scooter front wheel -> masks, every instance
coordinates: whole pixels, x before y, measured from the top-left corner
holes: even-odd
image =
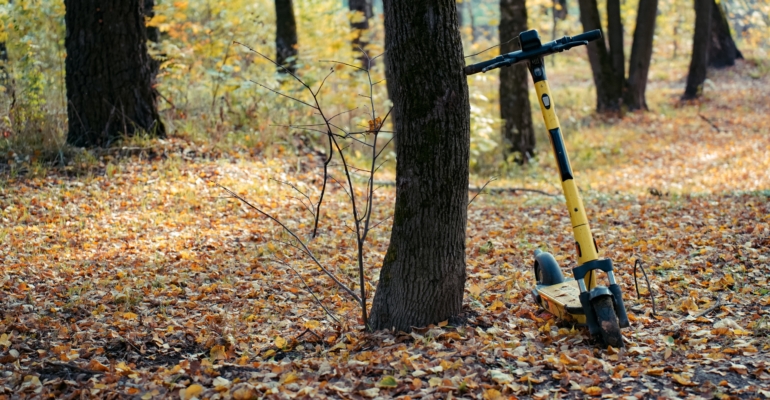
[[[613,300],[611,296],[599,296],[591,301],[600,330],[602,340],[604,344],[619,348],[623,347],[622,337],[617,316],[614,309]]]

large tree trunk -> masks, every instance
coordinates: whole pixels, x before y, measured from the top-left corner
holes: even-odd
[[[398,133],[395,206],[390,244],[384,259],[370,316],[369,327],[375,330],[392,328],[408,331],[414,326],[424,326],[442,321],[461,312],[466,275],[465,264],[465,233],[467,216],[470,131],[470,112],[467,82],[463,73],[464,61],[454,0],[415,1],[411,0],[385,0],[385,48],[389,55],[386,60],[390,75],[388,84],[398,116],[396,129]]]
[[[709,49],[711,34],[711,27],[713,7],[711,3],[715,0],[694,0],[695,10],[696,15],[692,56],[688,74],[686,88],[682,98],[684,100],[689,100],[699,97],[702,91],[702,86],[706,77]]]
[[[730,31],[729,23],[722,5],[712,0],[711,23],[711,41],[709,51],[709,66],[717,68],[722,68],[735,65],[735,58],[743,58],[742,54],[737,48]]]
[[[653,41],[657,12],[658,0],[640,0],[638,10],[629,65],[629,74],[624,98],[624,102],[630,111],[639,110],[648,110],[645,95],[646,87],[653,48]]]
[[[611,61],[613,74],[613,90],[620,90],[615,94],[622,96],[622,91],[625,84],[625,69],[624,46],[624,37],[620,4],[620,0],[607,0],[607,11],[608,27],[607,31],[609,46],[609,53]]]
[[[152,68],[146,45],[147,38],[142,0],[115,0],[108,2],[97,0],[65,0],[66,11],[65,15],[66,29],[65,45],[67,53],[65,64],[69,127],[67,142],[76,146],[105,146],[124,135],[130,136],[139,130],[158,136],[165,136],[165,129],[157,112],[156,95],[152,87]]]
[[[276,20],[276,62],[292,72],[296,71],[295,63],[298,52],[297,46],[298,40],[292,0],[275,0]],[[279,68],[279,72],[285,72],[283,68]]]
[[[370,66],[369,52],[365,49],[368,43],[364,36],[370,27],[369,20],[373,17],[373,13],[371,0],[349,0],[349,8],[352,14],[351,21],[351,27],[354,31],[354,37],[352,41],[353,50],[356,54],[360,54],[360,60],[362,68],[369,70]],[[365,53],[361,53],[362,49]]]
[[[528,73],[526,65],[522,63],[500,69],[500,83],[499,88],[501,117],[504,121],[502,129],[503,155],[506,160],[513,154],[518,153],[515,160],[520,164],[526,162],[533,156],[535,145],[535,140],[528,89]],[[525,0],[500,0],[500,13],[499,38],[501,54],[511,52],[519,49],[518,41],[509,40],[527,29],[527,14]]]
[[[588,44],[587,50],[593,74],[597,95],[597,112],[618,111],[620,108],[620,100],[622,92],[622,88],[618,83],[614,75],[612,61],[609,54],[604,40],[597,40]],[[579,0],[580,12],[580,18],[584,31],[588,31],[596,29],[602,30],[601,21],[598,10],[596,0]]]

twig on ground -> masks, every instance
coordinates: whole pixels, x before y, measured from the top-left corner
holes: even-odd
[[[712,128],[714,128],[719,134],[721,131],[721,129],[713,122],[710,119],[699,113],[698,116],[709,124],[710,124]]]
[[[679,322],[683,321],[689,318],[696,319],[704,316],[710,313],[720,307],[721,307],[722,300],[721,295],[719,295],[714,305],[705,310],[700,312],[697,314],[680,318]]]
[[[45,361],[46,364],[62,368],[65,368],[84,373],[96,375],[97,374],[104,374],[104,372],[86,369],[68,363],[64,363],[52,361]]]
[[[309,328],[306,328],[303,332],[295,337],[294,340],[297,341],[303,336],[307,333],[310,333],[319,339],[323,341],[323,338],[317,334]]]
[[[483,290],[483,291],[479,293],[478,297],[490,290],[500,285],[500,284],[516,279],[514,278],[506,278],[508,279],[501,280],[494,283],[488,287]]]

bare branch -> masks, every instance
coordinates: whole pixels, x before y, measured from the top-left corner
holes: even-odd
[[[471,204],[475,199],[477,197],[480,195],[489,183],[497,179],[496,177],[492,177],[487,181],[468,203],[467,207],[469,207]]]
[[[339,61],[331,60],[318,60],[321,62],[328,62],[345,65],[353,68],[358,70],[368,72],[366,69],[347,63]]]
[[[340,324],[339,319],[335,317],[335,316],[320,300],[307,284],[298,272],[288,263],[275,259],[268,258],[267,260],[287,267],[292,270],[297,277],[298,277],[305,287],[306,289],[320,306],[333,320]]]
[[[320,87],[316,90],[315,95],[318,95],[324,84],[328,78],[328,77],[332,75],[335,71],[333,67],[331,67],[330,70],[329,74],[326,75],[319,86]]]
[[[356,302],[361,303],[361,299],[349,288],[345,285],[333,274],[324,267],[317,259],[301,239],[287,226],[270,214],[255,206],[233,191],[221,185],[216,184],[221,188],[230,194],[234,198],[240,201],[246,205],[274,222],[283,228],[285,232],[289,233],[292,237],[298,241],[306,255],[312,259],[315,264],[341,288],[350,295]]]
[[[249,81],[272,92],[300,103],[308,106],[314,109],[318,109],[318,107],[298,99],[275,90],[255,81],[251,80]]]

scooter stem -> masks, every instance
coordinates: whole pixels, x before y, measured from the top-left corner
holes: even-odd
[[[546,76],[545,64],[542,57],[529,59],[528,66],[536,90],[545,124],[549,132],[549,138],[552,146],[562,182],[562,187],[569,213],[578,256],[578,266],[598,259],[598,249],[591,232],[586,212],[575,181],[561,131],[559,121],[555,111],[555,107]],[[596,277],[594,273],[588,273],[584,278],[586,287],[588,291],[596,286]]]

